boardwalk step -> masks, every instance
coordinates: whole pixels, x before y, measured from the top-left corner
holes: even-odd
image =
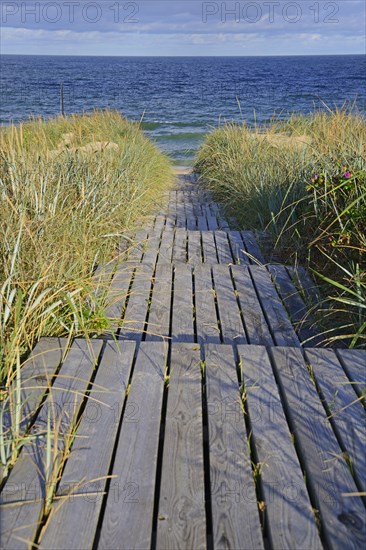
[[[148,232],[143,231],[136,235],[136,244],[128,250],[127,260],[130,265],[141,263],[153,265],[157,263],[181,262],[196,263],[218,263],[228,265],[234,264],[243,265],[251,265],[264,264],[264,259],[254,237],[253,233],[249,231],[245,232],[234,231],[210,230],[206,229],[200,230],[187,230],[183,228],[166,225],[156,230],[152,229]]]
[[[55,379],[52,392],[42,407],[34,424],[34,437],[23,449],[2,490],[0,531],[3,548],[26,548],[33,543],[44,549],[71,548],[171,548],[250,548],[279,547],[294,550],[306,548],[359,548],[365,545],[365,511],[363,502],[357,494],[364,483],[365,465],[360,451],[366,414],[352,387],[353,379],[344,365],[352,363],[353,351],[341,350],[342,361],[333,350],[307,349],[305,358],[298,348],[239,345],[237,357],[232,345],[164,342],[141,342],[137,350],[133,341],[113,342],[94,340],[89,343],[78,340],[70,348]],[[45,466],[47,461],[44,426],[49,416],[51,398],[54,405],[52,423],[61,426],[58,454],[78,418],[71,451],[49,504],[50,511],[45,524],[39,524],[48,488]],[[366,350],[356,354],[361,364],[366,365]],[[339,389],[329,384],[329,369]],[[45,355],[45,363],[51,366],[53,357]],[[350,457],[354,467],[349,469],[345,455]],[[49,340],[50,349],[56,345]]]
[[[249,265],[245,266],[201,263],[195,265],[182,262],[170,264],[160,263],[155,268],[147,264],[140,264],[132,269],[124,268],[116,272],[116,282],[112,280],[111,303],[107,311],[111,312],[112,327],[116,330],[117,337],[121,339],[146,340],[155,340],[172,337],[174,341],[189,342],[204,342],[214,336],[224,343],[249,343],[259,345],[282,345],[299,346],[304,340],[308,346],[312,335],[310,322],[307,310],[300,297],[296,294],[296,301],[289,302],[288,289],[272,283],[271,276],[271,266]]]

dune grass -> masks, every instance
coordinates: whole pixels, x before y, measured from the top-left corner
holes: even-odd
[[[0,395],[3,407],[7,406],[9,389],[16,379],[27,355],[41,336],[88,336],[102,331],[109,325],[104,310],[106,293],[96,288],[95,267],[111,260],[122,237],[132,230],[138,221],[160,208],[162,197],[174,179],[169,159],[163,154],[145,137],[138,124],[129,122],[116,112],[102,111],[87,115],[60,117],[48,120],[33,120],[21,125],[2,128],[0,134],[0,193],[1,197],[0,224]]]
[[[347,338],[350,346],[366,346],[366,150],[366,120],[351,107],[333,111],[317,112],[308,116],[295,115],[284,121],[275,119],[253,130],[244,125],[228,124],[214,131],[207,137],[196,158],[195,169],[200,174],[200,179],[226,207],[227,213],[233,217],[241,228],[265,230],[272,238],[274,252],[285,262],[295,264],[300,262],[312,271],[326,301],[327,321],[324,325],[325,339],[330,342],[338,338]]]

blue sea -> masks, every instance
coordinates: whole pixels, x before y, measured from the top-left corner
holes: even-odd
[[[282,118],[293,112],[307,113],[316,109],[332,108],[357,99],[358,109],[366,113],[366,55],[331,56],[243,57],[101,57],[17,56],[1,56],[0,97],[1,101],[0,120],[1,125],[21,122],[32,116],[50,117],[60,112],[60,82],[64,85],[65,114],[106,108],[117,109],[130,119],[143,121],[144,132],[169,154],[176,165],[189,165],[206,133],[226,121],[245,121],[249,126],[266,121],[275,113]]]

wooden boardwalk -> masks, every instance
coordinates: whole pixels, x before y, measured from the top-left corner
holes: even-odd
[[[41,339],[22,371],[21,432],[30,436],[2,487],[0,515],[1,548],[84,549],[220,549],[253,550],[360,549],[366,545],[365,501],[358,494],[366,491],[365,422],[366,351],[321,349],[308,309],[315,291],[305,271],[278,265],[266,265],[252,232],[230,231],[217,206],[186,177],[176,190],[171,193],[168,209],[137,235],[137,245],[108,273],[112,280],[108,312],[113,320],[113,333],[88,341],[77,339],[71,345],[63,339]],[[47,432],[54,430],[58,437],[47,438]]]

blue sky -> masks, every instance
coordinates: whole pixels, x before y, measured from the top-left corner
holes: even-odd
[[[240,55],[362,54],[366,53],[366,2],[362,0],[338,0],[334,1],[298,0],[293,2],[288,0],[222,1],[205,2],[200,0],[138,0],[134,1],[108,0],[29,0],[23,1],[1,0],[1,54],[101,55],[132,55],[137,56],[158,55]]]

